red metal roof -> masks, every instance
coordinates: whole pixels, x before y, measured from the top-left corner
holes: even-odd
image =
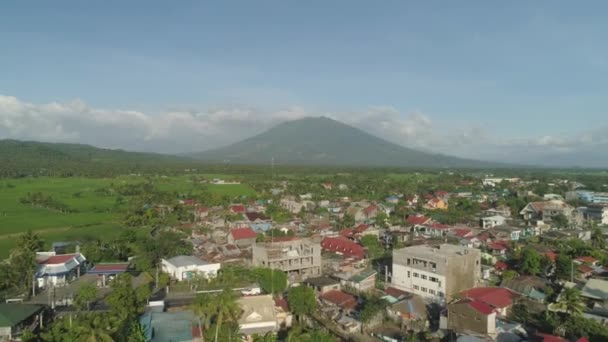
[[[246,211],[246,207],[243,205],[232,205],[230,208],[231,211],[237,213],[245,213]]]
[[[388,287],[385,291],[386,294],[396,298],[398,298],[402,296],[407,296],[409,293],[405,291],[400,290],[393,287]]]
[[[472,288],[461,293],[460,296],[465,297],[472,300],[480,301],[489,305],[496,308],[504,308],[513,305],[513,299],[515,299],[517,295],[509,289],[501,287],[480,287],[478,288]]]
[[[447,225],[439,223],[434,223],[430,225],[427,226],[430,228],[436,229],[440,229],[442,230],[452,228],[448,225]]]
[[[423,215],[412,215],[407,217],[406,222],[411,225],[421,225],[427,223],[431,219]]]
[[[330,291],[325,293],[320,296],[320,298],[331,303],[344,309],[354,309],[357,305],[357,301],[354,296],[341,291],[333,290],[335,291]]]
[[[238,228],[234,229],[230,232],[234,240],[238,240],[255,238],[258,236],[257,235],[253,229],[249,227],[245,227],[247,228]]]
[[[44,260],[39,261],[38,264],[43,264],[47,265],[56,264],[62,264],[67,262],[73,259],[79,255],[80,254],[65,254],[63,255],[59,255],[51,256],[48,258]]]
[[[508,265],[505,262],[501,261],[497,261],[495,264],[495,268],[500,271],[502,271],[508,269]]]
[[[594,271],[594,269],[589,266],[585,265],[581,265],[576,269],[582,273],[589,273]]]
[[[542,338],[542,342],[567,342],[569,341],[561,337],[549,334],[539,333],[536,334],[536,336]]]
[[[374,204],[372,204],[365,208],[363,211],[365,215],[369,215],[373,212],[378,210],[378,207]]]
[[[281,298],[274,298],[275,306],[280,307],[286,312],[289,312],[289,308],[288,303],[285,299]]]
[[[252,222],[256,221],[257,220],[267,221],[271,219],[270,218],[262,213],[254,212],[249,212],[245,214],[249,221]]]
[[[555,262],[557,257],[557,254],[556,253],[552,251],[549,251],[545,253],[545,256],[551,260],[551,261]]]
[[[575,259],[575,260],[580,262],[587,263],[593,263],[599,261],[595,258],[590,256],[582,256]]]
[[[454,229],[454,234],[459,237],[465,237],[472,233],[472,230],[468,228],[458,228]]]
[[[494,250],[500,251],[504,251],[508,249],[507,243],[504,241],[497,241],[490,243],[488,246],[489,249]]]
[[[363,259],[365,255],[365,251],[362,246],[354,242],[342,237],[327,237],[322,240],[321,245],[324,250],[336,253],[340,253],[344,255],[358,258]]]
[[[492,307],[482,301],[476,300],[465,299],[465,300],[459,302],[466,303],[468,303],[468,305],[477,311],[482,314],[487,315],[488,315],[495,311]]]

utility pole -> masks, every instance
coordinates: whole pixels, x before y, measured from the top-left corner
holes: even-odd
[[[574,283],[574,260],[572,260],[571,263],[571,282]]]

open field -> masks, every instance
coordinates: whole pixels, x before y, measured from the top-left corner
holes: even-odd
[[[151,182],[157,190],[178,193],[196,193],[202,190],[206,190],[213,194],[225,195],[232,197],[255,194],[254,190],[246,184],[222,185],[201,184],[191,176],[165,177],[122,176],[114,178],[68,178],[50,177],[11,179],[0,179],[0,259],[7,256],[15,241],[15,236],[28,230],[36,231],[50,247],[51,242],[72,239],[96,238],[109,239],[120,233],[121,229],[122,207],[126,204],[116,205],[119,194],[109,194],[98,190],[116,187],[120,185]],[[53,209],[21,202],[20,199],[31,193],[40,192],[69,207],[69,212],[61,212]]]

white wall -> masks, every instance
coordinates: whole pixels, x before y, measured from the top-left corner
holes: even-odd
[[[425,271],[421,271],[410,267],[397,264],[393,264],[393,272],[392,283],[397,287],[426,298],[432,298],[434,299],[439,298],[439,292],[443,293],[445,297],[446,289],[446,280],[444,276],[434,273]],[[430,280],[430,277],[438,278],[439,282],[434,282]],[[428,290],[434,290],[435,294],[431,294]],[[414,273],[418,273],[418,277],[414,277]],[[426,293],[421,289],[427,289]],[[408,277],[408,270],[410,273],[410,277]],[[426,280],[421,277],[426,276]]]
[[[204,277],[210,278],[214,278],[221,267],[219,263],[203,265],[192,265],[184,267],[176,267],[165,260],[162,260],[162,270],[170,275],[179,281],[186,279],[186,272],[192,272],[197,273]]]

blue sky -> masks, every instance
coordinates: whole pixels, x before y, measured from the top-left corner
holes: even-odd
[[[570,1],[449,2],[443,1],[146,1],[19,1],[0,2],[0,69],[0,94],[24,108],[45,113],[49,103],[56,102],[72,114],[67,119],[47,118],[47,126],[37,126],[30,112],[26,119],[11,113],[12,127],[23,118],[20,131],[0,124],[0,134],[26,139],[49,125],[64,134],[49,135],[47,140],[83,140],[88,134],[78,124],[93,126],[101,120],[73,119],[75,115],[95,117],[98,111],[108,111],[120,121],[120,113],[136,111],[148,119],[173,125],[172,117],[189,114],[203,129],[215,132],[191,148],[183,141],[165,151],[196,150],[199,143],[213,147],[259,132],[288,112],[287,118],[309,115],[330,115],[401,144],[459,155],[506,158],[528,144],[538,149],[529,153],[572,153],[583,145],[606,143],[598,139],[597,128],[608,127],[608,23],[605,19],[608,3],[601,1],[578,3]],[[161,123],[155,121],[142,136],[148,143],[123,141],[128,146],[115,146],[101,139],[97,145],[153,150],[171,143],[170,132],[158,133]],[[227,122],[211,124],[209,118],[221,119],[220,111],[242,126],[243,116],[256,124],[246,131]],[[386,112],[386,126],[405,125],[399,131],[377,127],[378,112]],[[441,141],[456,139],[454,135],[467,137],[462,148]],[[424,129],[412,135],[422,120]]]

